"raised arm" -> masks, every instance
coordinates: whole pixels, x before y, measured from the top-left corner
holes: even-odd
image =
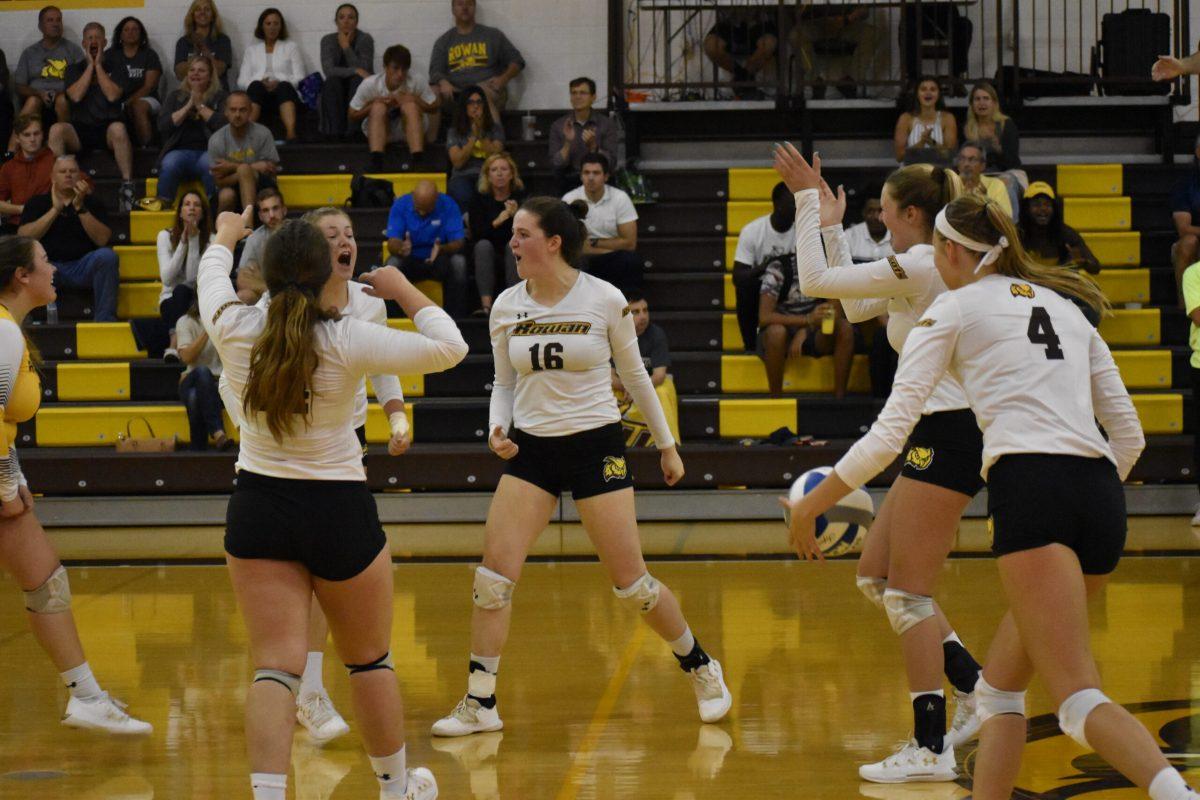
[[[822,239],[829,263],[840,267],[854,264],[842,224],[821,227]],[[847,320],[853,323],[863,322],[875,318],[887,311],[888,298],[842,298],[841,301]]]
[[[1095,415],[1108,435],[1110,446],[1116,459],[1118,473],[1122,481],[1126,479],[1145,446],[1145,439],[1138,415],[1123,382],[1111,353],[1098,332],[1093,329],[1090,342],[1090,363],[1092,402]]]
[[[451,318],[418,290],[395,267],[385,267],[363,275],[361,280],[369,285],[367,292],[370,296],[396,301],[417,327],[419,334],[388,329],[380,330],[379,325],[353,320],[347,327],[349,357],[352,368],[364,375],[387,374],[425,374],[447,370],[462,361],[468,349],[461,333]]]

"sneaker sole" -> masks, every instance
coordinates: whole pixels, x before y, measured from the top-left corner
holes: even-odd
[[[97,731],[119,736],[142,736],[152,734],[153,728],[144,731],[122,730],[116,730],[99,724],[68,718],[64,718],[60,721],[63,726],[79,730]]]
[[[501,720],[496,725],[487,727],[479,727],[460,733],[439,732],[436,727],[432,728],[431,732],[433,736],[441,738],[459,738],[479,733],[495,732],[504,729],[503,721]]]
[[[860,769],[859,774],[861,779],[869,782],[883,784],[927,783],[950,782],[958,778],[957,773],[924,773],[916,775],[894,778],[873,777],[863,773]]]
[[[732,705],[732,699],[731,694],[727,692],[725,696],[725,703],[719,714],[715,715],[716,716],[710,715],[707,719],[702,713],[701,718],[703,723],[710,724],[718,722],[725,718],[731,709]]]

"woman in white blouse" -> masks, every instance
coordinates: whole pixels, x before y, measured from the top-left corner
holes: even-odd
[[[157,240],[157,255],[162,289],[159,301],[160,315],[170,334],[170,345],[164,353],[165,361],[179,361],[175,332],[176,324],[196,300],[196,283],[200,256],[207,245],[212,228],[211,219],[206,202],[198,191],[187,191],[178,203],[172,228],[160,231]]]
[[[297,88],[305,76],[304,62],[298,45],[288,39],[288,30],[281,12],[273,7],[264,10],[260,15],[253,35],[261,41],[248,47],[244,53],[237,86],[249,93],[252,103],[251,121],[258,122],[264,106],[277,111],[285,129],[285,139],[290,142],[296,139],[296,107],[299,100]]]

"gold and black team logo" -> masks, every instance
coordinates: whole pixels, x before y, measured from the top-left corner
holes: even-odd
[[[931,464],[934,457],[934,452],[933,448],[914,446],[908,449],[905,458],[905,465],[913,468],[917,470],[926,470]]]
[[[590,330],[592,323],[584,321],[565,321],[561,322],[523,322],[514,326],[511,333],[512,336],[578,335],[586,335]]]
[[[606,456],[603,461],[602,469],[603,479],[606,483],[615,480],[622,480],[626,478],[628,474],[628,470],[625,458],[616,456]]]
[[[1024,297],[1028,299],[1034,299],[1035,293],[1031,285],[1024,283],[1014,283],[1010,285],[1010,290],[1013,297]]]
[[[630,306],[626,305],[622,311],[622,317],[629,315],[632,311]]]
[[[888,256],[887,260],[893,272],[897,278],[903,280],[908,278],[906,271],[904,270],[895,256]]]
[[[932,327],[936,322],[936,320],[932,318],[923,318],[915,323],[914,327],[921,327],[925,328]]]

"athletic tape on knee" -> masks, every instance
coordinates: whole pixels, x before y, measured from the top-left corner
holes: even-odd
[[[884,591],[883,599],[884,607],[894,631],[900,635],[927,619],[933,617],[935,613],[932,597],[913,594],[899,590],[889,588]]]
[[[71,603],[71,594],[68,577],[65,568],[60,564],[41,586],[31,591],[24,592],[26,609],[31,612],[42,614],[53,614],[69,611]]]
[[[508,606],[511,602],[516,584],[504,576],[481,565],[475,571],[473,590],[473,599],[476,606],[489,610],[498,610]]]
[[[363,664],[344,664],[351,676],[361,673],[385,669],[394,671],[394,667],[390,651],[389,651],[377,659],[371,662]]]
[[[297,695],[301,684],[301,676],[284,671],[267,668],[264,668],[255,670],[254,683],[263,682],[274,682],[283,686],[289,690],[293,696]]]
[[[1064,733],[1085,748],[1091,750],[1091,745],[1087,742],[1085,734],[1085,725],[1087,717],[1093,712],[1096,707],[1111,702],[1099,689],[1090,688],[1076,692],[1065,700],[1060,707],[1057,714],[1060,728]]]
[[[627,588],[621,589],[614,587],[614,593],[619,600],[643,614],[652,611],[658,603],[662,584],[647,572]]]
[[[880,609],[884,611],[884,594],[886,587],[886,579],[870,577],[859,576],[856,580],[857,587],[866,597],[869,601]]]
[[[976,684],[974,690],[976,698],[976,713],[982,723],[993,717],[1006,714],[1025,716],[1025,691],[1007,691],[998,689],[989,684],[981,675]]]

